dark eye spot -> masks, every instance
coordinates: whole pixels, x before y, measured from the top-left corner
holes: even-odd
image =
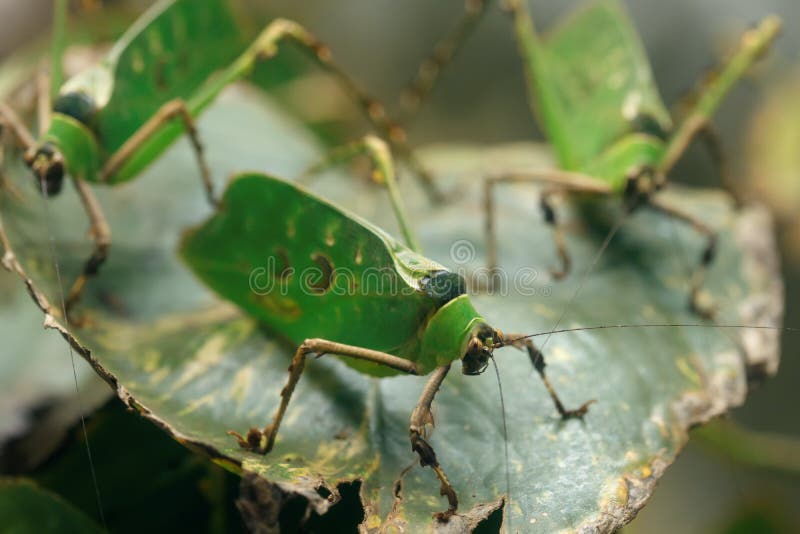
[[[438,302],[442,305],[457,297],[466,293],[466,283],[463,277],[457,273],[442,270],[433,272],[421,280],[421,289],[430,297]]]
[[[631,129],[636,132],[644,133],[658,138],[665,141],[668,139],[668,133],[656,119],[655,117],[649,114],[638,114],[631,122]]]
[[[54,103],[53,108],[54,112],[69,116],[88,126],[92,125],[96,111],[96,107],[93,98],[86,93],[81,91],[60,94]]]

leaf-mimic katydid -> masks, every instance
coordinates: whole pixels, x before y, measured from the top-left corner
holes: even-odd
[[[431,375],[411,416],[409,429],[412,449],[419,455],[421,465],[434,468],[450,507],[440,516],[448,517],[456,511],[458,499],[426,437],[425,428],[433,398],[454,361],[461,360],[463,374],[474,375],[484,372],[495,349],[511,344],[526,350],[563,419],[584,416],[591,401],[574,410],[566,410],[546,377],[543,356],[528,338],[522,341],[489,325],[473,307],[461,276],[403,246],[379,228],[283,180],[257,174],[235,176],[224,195],[218,212],[200,227],[186,234],[180,252],[191,268],[208,286],[280,335],[299,345],[289,369],[289,379],[281,394],[281,403],[271,423],[262,430],[252,429],[243,436],[233,431],[242,447],[261,454],[271,451],[281,422],[309,354],[344,356],[347,364],[364,373],[379,377],[401,374]]]
[[[201,6],[188,0],[160,0],[135,22],[113,47],[104,61],[66,82],[57,93],[48,126],[37,141],[8,106],[0,104],[0,122],[25,150],[25,160],[40,180],[43,192],[50,196],[60,192],[65,174],[72,177],[90,220],[95,247],[80,276],[74,281],[67,300],[67,311],[77,301],[87,278],[95,274],[107,257],[111,243],[111,232],[100,206],[86,183],[113,185],[133,179],[155,160],[185,131],[191,140],[209,201],[214,202],[212,181],[194,121],[214,100],[227,85],[248,75],[257,62],[274,57],[282,41],[293,42],[309,53],[320,66],[338,79],[348,93],[364,110],[369,119],[401,153],[408,157],[424,180],[429,178],[409,154],[402,129],[385,115],[383,106],[364,92],[332,61],[330,51],[308,31],[293,21],[276,18],[249,45],[244,41],[235,11],[227,0],[205,0]],[[430,191],[434,191],[432,183],[426,181]]]
[[[555,153],[559,168],[542,170],[516,169],[493,173],[485,187],[489,267],[496,270],[498,242],[495,225],[494,185],[538,182],[544,187],[540,202],[545,221],[551,225],[561,266],[551,272],[555,278],[563,277],[569,270],[571,262],[552,202],[553,195],[562,194],[594,198],[615,196],[623,198],[627,210],[644,205],[691,226],[706,238],[706,245],[691,281],[689,304],[691,308],[702,315],[710,315],[714,306],[701,296],[705,272],[715,256],[716,232],[705,223],[677,205],[670,204],[655,195],[667,184],[667,176],[694,138],[699,135],[708,143],[713,156],[719,161],[724,185],[734,193],[722,161],[721,152],[710,124],[711,117],[732,87],[765,52],[780,30],[781,22],[776,16],[767,17],[742,36],[740,47],[702,83],[682,119],[676,127],[659,94],[639,36],[619,0],[592,0],[543,39],[536,31],[524,0],[508,0],[503,3],[513,17],[513,30],[524,65],[530,103]],[[413,85],[412,101],[417,102],[429,89],[442,66],[452,54],[438,53],[430,59]],[[458,45],[454,40],[465,38],[467,31],[453,33],[438,49],[455,50]],[[482,13],[488,1],[478,2],[465,14],[464,20],[473,21]]]

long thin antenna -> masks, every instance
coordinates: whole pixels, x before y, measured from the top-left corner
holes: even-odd
[[[613,238],[621,228],[630,212],[630,209],[626,209],[626,211],[617,219],[605,238],[602,244],[581,276],[578,286],[572,295],[552,328],[550,333],[555,333],[573,306],[578,296],[582,290],[589,276],[593,271],[602,256],[609,246]],[[542,343],[538,350],[543,351],[550,339],[550,335],[548,335]]]
[[[500,400],[503,427],[504,443],[504,461],[506,485],[506,490],[507,500],[506,505],[508,512],[506,515],[506,520],[507,531],[511,533],[511,517],[510,494],[511,496],[510,485],[509,451],[508,446],[509,442],[504,398],[499,371],[494,356],[489,359],[491,359],[496,375]]]
[[[80,390],[75,355],[72,345],[68,344],[68,348],[72,367],[75,390],[79,409],[81,425],[92,479],[95,491],[95,496],[102,525],[104,530],[108,530],[103,510],[102,502],[87,430],[85,412],[85,404]],[[44,209],[44,217],[46,230],[49,237],[49,247],[52,260],[54,266],[59,294],[60,309],[65,320],[65,327],[69,328],[66,311],[62,278],[57,257],[56,245],[50,218],[47,197],[47,187],[43,173],[40,177],[40,184]]]
[[[49,80],[40,72],[38,83],[39,101],[39,121],[40,135],[49,127],[50,119],[50,105],[44,105],[45,99],[50,100],[52,88],[60,85],[63,74],[61,62],[65,39],[67,4],[66,0],[56,0],[54,7],[54,19],[51,74]],[[69,329],[69,321],[67,315],[63,284],[58,257],[56,243],[49,210],[47,185],[45,168],[38,176],[42,201],[44,225],[48,236],[49,251],[54,268],[56,277],[60,307],[65,324],[65,328]],[[80,389],[74,350],[71,344],[67,344],[73,373],[73,378],[80,416],[81,426],[99,515],[103,529],[108,530],[103,508],[101,496],[89,440],[85,414],[85,404]]]
[[[711,328],[734,329],[774,330],[792,332],[800,332],[800,328],[792,327],[784,327],[761,325],[716,324],[690,323],[640,323],[638,324],[619,324],[597,325],[582,327],[566,328],[536,333],[505,341],[503,344],[496,344],[495,348],[510,345],[517,341],[545,335],[549,336],[555,334],[583,331],[610,329],[641,328]]]

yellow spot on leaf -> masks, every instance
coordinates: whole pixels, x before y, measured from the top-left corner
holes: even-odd
[[[296,320],[300,318],[302,314],[302,310],[296,301],[286,296],[282,296],[276,292],[272,292],[262,295],[253,294],[253,299],[261,306],[273,313],[289,320]]]
[[[184,416],[188,415],[192,413],[203,406],[211,404],[215,398],[213,394],[208,394],[193,401],[189,404],[182,410],[177,414],[180,416]]]
[[[676,360],[676,365],[681,373],[693,383],[699,386],[703,383],[699,374],[694,368],[688,359],[681,357]]]
[[[148,373],[154,373],[158,368],[160,363],[161,357],[161,353],[158,351],[153,349],[145,350],[142,356],[143,366],[143,370]]]
[[[231,397],[232,397],[240,408],[244,401],[244,400],[253,380],[254,375],[253,368],[247,365],[239,370],[234,377],[230,392]]]
[[[209,338],[205,343],[196,353],[192,361],[187,364],[185,369],[173,386],[175,390],[179,389],[190,383],[205,373],[211,368],[216,365],[224,358],[225,354],[224,349],[228,339],[222,335],[216,335]]]
[[[157,370],[149,373],[149,382],[151,386],[155,386],[161,383],[169,374],[169,370],[166,368],[161,368]]]

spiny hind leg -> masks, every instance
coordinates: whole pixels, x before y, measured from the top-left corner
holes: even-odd
[[[703,291],[706,271],[713,262],[716,255],[716,247],[717,235],[708,225],[693,215],[670,203],[658,198],[650,197],[646,205],[655,210],[691,226],[699,233],[706,238],[706,245],[701,254],[699,263],[692,273],[690,284],[689,309],[694,313],[706,319],[712,319],[715,313],[715,308],[712,298]]]
[[[317,175],[330,168],[351,160],[358,156],[363,155],[369,158],[372,164],[372,176],[374,181],[385,185],[388,191],[394,213],[407,244],[411,249],[419,250],[418,242],[409,223],[404,204],[397,188],[395,166],[390,150],[386,142],[374,135],[368,135],[360,140],[335,148],[329,152],[324,160],[309,168],[298,181],[307,182],[311,176]]]
[[[699,134],[711,158],[718,170],[722,187],[730,194],[734,202],[736,209],[740,209],[744,204],[744,200],[735,183],[726,157],[723,149],[721,139],[716,129],[711,124],[707,124],[706,127],[701,130]]]
[[[504,334],[504,341],[505,344],[514,346],[521,350],[526,350],[531,362],[544,384],[556,408],[562,419],[566,420],[575,418],[582,419],[587,412],[590,405],[597,401],[593,399],[586,402],[576,409],[566,409],[548,378],[545,372],[546,363],[543,354],[529,338],[521,339],[524,335],[510,334]]]
[[[425,425],[432,422],[431,407],[434,398],[450,368],[450,364],[436,368],[431,375],[411,415],[409,427],[410,438],[412,450],[418,454],[421,467],[431,467],[440,481],[440,494],[448,499],[449,506],[447,511],[434,514],[439,521],[446,521],[456,512],[458,505],[458,499],[455,491],[438,461],[433,447],[427,442],[426,437]]]
[[[229,430],[228,434],[236,437],[241,447],[251,452],[262,454],[270,452],[274,445],[277,433],[295,388],[304,370],[307,355],[313,353],[319,357],[326,354],[333,354],[371,362],[398,370],[410,374],[417,374],[416,365],[411,361],[385,353],[368,349],[315,338],[305,340],[297,349],[288,369],[289,375],[288,381],[281,391],[281,402],[270,424],[262,430],[253,427],[244,435]]]
[[[109,158],[100,172],[100,179],[105,182],[109,181],[130,159],[134,154],[164,126],[174,120],[180,120],[188,136],[199,167],[202,184],[209,202],[215,208],[219,203],[215,196],[211,174],[204,153],[204,149],[199,137],[195,121],[190,112],[186,103],[180,99],[175,99],[166,103],[151,117]]]
[[[284,19],[276,19],[267,26],[257,38],[250,50],[244,53],[225,77],[232,81],[246,72],[240,65],[250,65],[273,57],[277,54],[279,43],[283,40],[288,40],[300,46],[324,70],[337,79],[347,94],[361,109],[370,123],[379,131],[396,153],[404,159],[420,182],[431,200],[438,202],[444,201],[444,196],[435,183],[432,176],[417,158],[407,142],[407,134],[400,124],[389,116],[384,105],[363,90],[333,59],[330,49],[305,28],[293,21]]]
[[[412,115],[416,113],[439,79],[443,70],[452,60],[475,29],[485,13],[490,0],[466,0],[463,13],[450,32],[436,44],[432,52],[423,61],[418,68],[415,76],[402,93],[402,103],[408,115]]]
[[[781,24],[778,18],[773,16],[766,18],[757,26],[747,31],[742,37],[738,49],[724,62],[709,74],[690,98],[691,102],[684,119],[669,140],[666,153],[657,169],[658,178],[662,181],[684,153],[693,138],[706,129],[712,117],[733,85],[744,76],[750,66],[754,63],[765,53],[780,31]]]
[[[613,193],[611,187],[606,183],[594,177],[582,174],[550,169],[551,170],[510,172],[487,177],[484,182],[485,231],[487,242],[487,255],[490,280],[496,280],[498,273],[496,215],[497,210],[494,198],[494,187],[503,184],[540,184],[548,186],[541,195],[540,204],[545,220],[552,228],[557,252],[561,261],[561,268],[550,270],[555,279],[562,278],[568,271],[571,263],[557,218],[550,200],[555,192],[606,195]]]

